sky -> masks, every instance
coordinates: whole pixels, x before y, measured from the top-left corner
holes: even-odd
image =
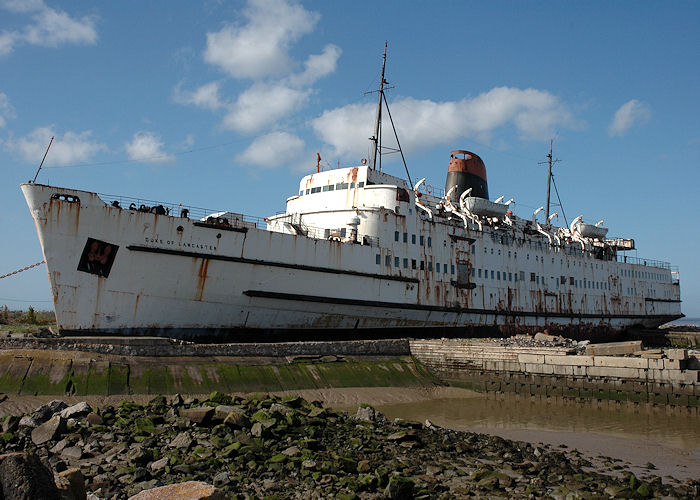
[[[25,0],[0,0],[0,276],[43,260],[37,236],[18,184],[33,178],[52,135],[55,139],[36,182],[263,216],[284,211],[286,198],[297,193],[299,178],[315,170],[317,151],[325,168],[356,165],[369,156],[369,137],[373,134],[376,94],[367,93],[378,88],[384,42],[388,42],[386,94],[412,179],[443,187],[451,149],[466,149],[478,154],[486,164],[490,195],[516,199],[516,214],[527,218],[546,201],[546,167],[542,165],[553,139],[556,183],[568,222],[582,213],[587,223],[604,219],[610,236],[635,238],[638,257],[667,261],[679,268],[684,314],[700,318],[700,224],[693,213],[700,179],[700,2],[616,1],[523,2],[501,1],[363,1],[344,2],[276,0],[120,2]],[[44,265],[0,280],[0,304],[14,308],[52,308]],[[383,170],[402,177],[405,171],[398,155],[383,157]]]

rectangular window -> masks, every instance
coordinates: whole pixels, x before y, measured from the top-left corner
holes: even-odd
[[[385,258],[385,266],[391,267],[391,257],[390,255],[386,255]]]
[[[321,187],[315,187],[311,188],[311,194],[321,192]]]
[[[540,282],[540,277],[538,276],[536,276],[536,283],[539,284]]]
[[[535,282],[536,281],[536,277],[535,273],[530,273],[530,280],[531,282]]]
[[[396,231],[395,232],[394,238],[397,243],[399,240],[399,233],[400,232]]]
[[[415,270],[417,266],[417,263],[415,259],[412,259],[411,262],[411,266],[413,270]]]
[[[353,188],[355,188],[355,182],[351,182],[350,185],[351,190]]]
[[[490,273],[492,275],[490,276],[493,281],[494,277],[494,272],[492,269]]]
[[[430,235],[427,239],[427,246],[430,247],[431,247],[431,239]]]
[[[451,274],[454,275],[455,273],[455,267],[453,263],[451,266]]]
[[[478,277],[481,278],[482,276],[482,269],[478,269]]]
[[[365,187],[364,186],[365,183],[361,181],[361,182],[358,183],[357,186],[359,188]]]
[[[412,244],[415,244],[416,242],[416,235],[414,234],[410,235],[412,236]]]
[[[379,265],[381,264],[381,256],[380,254],[376,254],[376,264]]]
[[[448,266],[447,264],[443,264],[443,272],[446,273],[448,272]]]
[[[525,280],[525,273],[522,271],[520,271],[519,274],[519,278],[521,281]]]
[[[574,277],[570,277],[569,280],[569,285],[574,285]]]
[[[407,243],[407,238],[408,234],[404,232],[403,235],[403,242],[406,243]]]
[[[347,228],[341,228],[340,230],[340,234],[341,238],[345,238],[347,234]]]
[[[424,270],[425,268],[425,264],[423,260],[421,260],[420,263],[420,270]]]
[[[560,283],[562,284],[566,284],[566,278],[565,276],[561,276],[560,279]]]
[[[501,279],[501,275],[500,271],[497,271],[497,280],[500,280]]]
[[[400,263],[400,258],[398,257],[394,257],[394,267],[398,268]]]
[[[484,279],[488,279],[488,270],[486,269],[484,269]]]
[[[423,246],[424,244],[424,236],[422,235],[420,235],[420,245]]]
[[[433,270],[433,265],[432,261],[428,261],[428,270],[431,271]]]
[[[344,190],[348,189],[348,183],[340,183],[336,184],[336,190]]]
[[[306,189],[305,193],[306,195],[310,194],[310,189]]]
[[[408,268],[408,260],[409,259],[405,258],[403,260],[403,268],[406,269]]]
[[[324,229],[324,238],[327,239],[330,237],[330,229]]]
[[[329,185],[326,185],[322,187],[322,191],[324,192],[328,192],[330,187]]]
[[[436,263],[436,272],[439,273],[440,273],[440,264],[438,263]]]
[[[300,189],[299,196],[303,196],[304,194],[304,192],[305,191],[301,190]]]
[[[474,254],[475,254],[475,245],[472,245],[471,248],[471,253]]]
[[[512,282],[513,281],[512,277],[512,273],[508,273],[508,281]]]

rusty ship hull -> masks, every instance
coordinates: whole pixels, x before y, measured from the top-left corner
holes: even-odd
[[[287,199],[287,213],[256,221],[231,213],[216,213],[198,218],[188,211],[112,203],[91,192],[30,183],[21,185],[35,223],[46,262],[58,327],[62,334],[155,335],[194,340],[261,340],[268,337],[315,338],[492,334],[510,334],[547,330],[583,338],[614,334],[635,327],[652,328],[682,316],[680,309],[680,286],[666,263],[628,260],[576,240],[565,241],[529,230],[523,220],[507,225],[471,214],[469,219],[444,209],[449,198],[419,191],[401,179],[362,165],[312,174],[301,179],[299,194]]]

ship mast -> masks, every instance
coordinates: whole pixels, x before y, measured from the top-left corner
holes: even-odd
[[[538,162],[541,164],[548,164],[547,187],[546,210],[546,216],[545,220],[548,221],[550,214],[550,199],[552,180],[552,164],[560,161],[559,159],[553,160],[553,138],[550,142],[550,152],[546,155],[547,161],[545,162]]]
[[[376,164],[379,151],[379,137],[381,124],[382,104],[384,92],[385,76],[385,68],[388,42],[386,40],[385,43],[382,67],[380,85],[378,92],[378,101],[375,126],[374,136],[369,139],[373,142],[373,151],[371,168],[376,170]]]

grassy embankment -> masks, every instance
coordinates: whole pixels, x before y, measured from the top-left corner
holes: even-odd
[[[53,311],[35,311],[31,305],[27,311],[17,310],[9,310],[7,306],[0,306],[0,331],[10,331],[14,333],[36,333],[43,329],[51,328],[57,331],[57,327],[55,317]]]

